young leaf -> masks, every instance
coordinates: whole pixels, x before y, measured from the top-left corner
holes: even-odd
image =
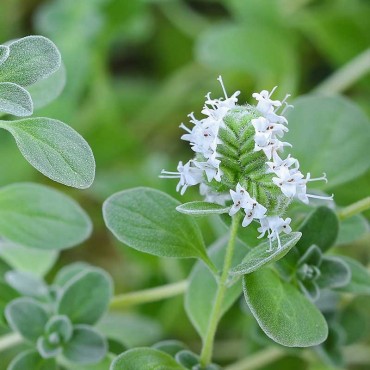
[[[75,325],[73,331],[72,338],[64,345],[64,349],[63,354],[69,361],[80,364],[91,364],[96,363],[102,360],[105,356],[107,352],[107,343],[105,339],[98,331],[91,327],[87,325]]]
[[[316,345],[321,343],[327,338],[328,332],[328,327],[324,318],[318,309],[292,285],[281,280],[277,274],[269,268],[265,268],[244,276],[243,283],[244,293],[246,301],[251,311],[265,334],[279,344],[290,347],[307,347]]]
[[[188,350],[183,350],[179,352],[178,352],[175,356],[176,361],[187,369],[192,369],[197,365],[199,364],[199,356]]]
[[[77,275],[84,271],[94,269],[94,267],[84,262],[75,262],[68,265],[62,267],[57,273],[55,279],[54,277],[53,285],[56,285],[60,287],[63,287],[66,283]]]
[[[287,235],[281,235],[281,247],[279,249],[277,239],[273,243],[273,251],[269,251],[270,244],[268,240],[263,242],[249,251],[241,263],[230,270],[230,274],[235,275],[242,275],[251,273],[268,264],[275,262],[283,257],[293,248],[300,238],[302,234],[299,232],[294,232]]]
[[[14,300],[8,304],[5,310],[5,316],[11,328],[21,334],[24,338],[34,342],[44,333],[44,329],[48,319],[48,314],[41,304],[29,298],[19,298]]]
[[[184,215],[175,210],[180,203],[178,201],[166,194],[157,190],[148,188],[136,188],[117,193],[108,198],[104,203],[103,208],[103,214],[106,225],[110,229],[117,239],[131,247],[140,251],[163,257],[172,257],[183,258],[194,257],[203,259],[207,264],[211,264],[207,255],[201,233],[198,226],[190,216]]]
[[[193,202],[185,203],[180,205],[176,207],[176,210],[180,212],[185,214],[199,216],[203,216],[213,214],[219,214],[228,213],[230,209],[230,207],[226,207],[218,204],[200,201],[195,201]]]
[[[22,86],[27,86],[47,77],[59,68],[61,63],[61,56],[56,46],[47,38],[40,36],[29,36],[17,40],[9,44],[9,57],[0,65],[0,81],[17,83]]]
[[[20,86],[16,84],[8,82],[2,82],[0,85],[0,112],[13,115],[22,117],[31,115],[33,112],[33,102],[31,96],[27,90]]]
[[[95,162],[93,154],[87,142],[77,132],[67,125],[60,121],[48,118],[30,118],[14,121],[0,121],[0,127],[10,132],[15,139],[18,147],[25,159],[34,167],[46,176],[57,182],[73,187],[83,189],[87,188],[92,184],[95,174]]]
[[[210,310],[213,304],[217,292],[218,286],[213,274],[202,264],[198,263],[194,267],[189,278],[189,286],[185,295],[185,306],[186,312],[192,323],[203,339],[206,333],[210,317]],[[209,248],[210,255],[215,264],[218,268],[222,268],[223,261],[227,242],[227,238],[222,238]],[[241,294],[241,284],[234,284],[227,289],[223,302],[222,311],[222,315],[227,312],[232,305]],[[233,266],[235,266],[245,255],[247,249],[242,243],[237,242],[233,259]]]
[[[111,365],[110,370],[141,370],[145,369],[168,370],[185,370],[185,368],[179,364],[169,355],[163,352],[150,348],[135,348],[124,353],[117,357],[115,361]]]
[[[8,58],[9,54],[9,47],[5,45],[0,45],[0,65]]]
[[[87,215],[76,202],[62,193],[42,185],[27,183],[22,184],[13,184],[0,189],[0,235],[5,238],[15,243],[35,248],[47,249],[52,250],[69,248],[84,241],[90,234],[92,226],[90,220]]]
[[[30,273],[23,272],[17,271],[8,271],[5,275],[5,280],[11,287],[17,291],[22,295],[32,297],[45,297],[48,293],[48,287],[45,282],[41,279]]]
[[[153,348],[166,353],[172,356],[173,357],[179,352],[189,348],[185,345],[185,344],[179,341],[175,340],[166,340],[153,344],[152,347]]]
[[[23,370],[27,369],[38,370],[57,370],[57,366],[54,359],[43,359],[36,351],[30,350],[21,353],[16,357],[12,361],[7,370]]]
[[[294,109],[287,111],[287,117],[289,124],[289,131],[284,138],[293,145],[292,156],[299,159],[301,168],[315,176],[326,172],[329,180],[326,186],[324,182],[316,183],[322,187],[331,188],[349,181],[359,176],[369,168],[370,163],[368,159],[368,144],[370,140],[370,125],[368,117],[359,107],[348,99],[342,97],[304,96],[293,101]]]
[[[351,278],[351,271],[349,267],[346,262],[339,257],[329,256],[324,256],[321,263],[320,268],[321,273],[317,281],[318,286],[322,288],[335,288],[345,286],[350,282]]]
[[[58,314],[64,315],[68,316],[72,323],[85,324],[93,324],[97,322],[106,311],[112,295],[113,288],[113,284],[109,275],[103,270],[96,268],[80,273],[66,283],[62,291],[57,306],[57,310]]]
[[[341,260],[342,258],[351,271],[351,278],[349,282],[345,285],[337,289],[338,290],[343,292],[347,292],[357,294],[361,294],[370,295],[370,275],[367,269],[361,264],[357,261],[351,258],[347,257],[341,256]]]

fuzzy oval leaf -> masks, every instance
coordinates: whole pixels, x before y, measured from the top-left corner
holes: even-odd
[[[321,263],[320,268],[321,273],[317,281],[318,286],[322,288],[335,288],[347,285],[351,279],[351,271],[349,267],[345,261],[341,257],[331,256],[324,256]]]
[[[300,238],[302,234],[299,232],[294,232],[287,235],[281,235],[281,248],[278,247],[277,239],[272,244],[273,251],[269,251],[270,244],[268,240],[263,242],[257,246],[251,249],[240,264],[236,266],[230,270],[230,274],[235,275],[241,275],[248,274],[266,265],[274,262],[280,259],[286,255],[296,244]]]
[[[184,214],[199,216],[214,214],[219,214],[228,213],[230,209],[230,207],[226,207],[218,204],[200,201],[193,201],[195,202],[190,202],[182,204],[176,207],[176,210]]]
[[[110,370],[141,370],[145,369],[166,370],[184,370],[186,369],[179,364],[169,355],[165,353],[155,349],[151,348],[138,348],[127,351],[116,358],[111,365]]]
[[[197,263],[194,267],[189,278],[189,286],[185,295],[185,309],[188,316],[201,337],[205,337],[210,317],[210,310],[214,302],[218,287],[217,283],[212,273],[201,263]],[[218,268],[222,268],[227,240],[226,238],[222,238],[209,248],[209,252],[212,260]],[[228,288],[226,292],[222,307],[222,315],[226,313],[241,293],[241,284],[236,283]],[[247,248],[241,243],[237,241],[232,263],[234,267],[245,255]]]
[[[4,276],[5,280],[11,287],[22,295],[30,297],[40,298],[44,297],[48,295],[49,291],[48,287],[44,281],[33,274],[28,272],[14,271],[7,271]]]
[[[10,122],[6,121],[0,121],[0,126],[10,132],[15,139],[18,147],[25,159],[34,167],[46,176],[55,181],[63,184],[69,186],[82,189],[87,188],[92,184],[95,176],[95,160],[90,147],[80,134],[67,125],[60,121],[48,118],[29,118]]]
[[[13,115],[22,117],[32,115],[33,111],[33,102],[31,96],[27,90],[20,86],[16,84],[8,82],[2,82],[0,85],[0,112]]]
[[[131,247],[140,251],[159,256],[183,258],[195,257],[203,259],[207,263],[209,263],[201,233],[199,227],[191,217],[180,213],[176,211],[176,207],[180,204],[177,200],[162,192],[154,189],[146,188],[136,188],[117,193],[108,198],[104,203],[103,208],[103,214],[106,225],[110,229],[117,239]]]
[[[63,354],[70,362],[81,364],[92,364],[97,363],[103,359],[107,352],[107,343],[105,338],[95,329],[87,325],[75,325],[73,332],[72,337],[64,346]]]
[[[29,298],[18,298],[8,304],[5,310],[5,316],[11,328],[21,334],[26,339],[34,342],[43,334],[45,326],[48,320],[48,314],[41,304]]]
[[[305,172],[309,172],[314,176],[320,176],[323,172],[327,172],[328,183],[321,182],[315,183],[323,188],[331,188],[356,178],[366,171],[370,165],[368,158],[368,144],[370,140],[370,121],[361,109],[354,103],[343,97],[303,96],[294,101],[294,109],[288,111],[287,117],[289,121],[289,131],[284,139],[293,145],[292,154],[295,158],[299,158],[301,168]]]
[[[15,357],[9,366],[7,370],[23,370],[27,369],[38,370],[56,370],[57,366],[54,359],[44,359],[35,351],[31,350],[20,353],[17,357]]]
[[[351,271],[351,278],[349,282],[345,285],[337,289],[338,290],[343,292],[347,292],[351,293],[358,294],[370,295],[370,274],[366,267],[357,261],[351,258],[347,257],[341,256],[341,259],[343,259]]]
[[[9,47],[5,45],[0,45],[0,65],[8,58],[9,54]]]
[[[321,343],[327,338],[328,332],[328,327],[324,317],[314,304],[313,304],[292,285],[281,280],[277,274],[269,268],[265,268],[244,276],[243,283],[244,294],[247,304],[260,326],[267,336],[279,344],[290,347],[307,347],[317,345]]]
[[[369,224],[367,219],[361,214],[357,214],[340,222],[340,225],[338,237],[336,241],[336,245],[348,244],[352,242],[362,238],[369,230]]]
[[[56,46],[48,39],[42,36],[29,36],[17,40],[9,44],[9,57],[0,65],[0,81],[7,82],[12,82],[24,86],[31,85],[39,80],[47,77],[59,68],[61,63],[61,56]]]
[[[69,248],[82,242],[90,235],[92,227],[91,222],[87,215],[79,205],[72,199],[60,192],[42,185],[27,183],[21,184],[13,184],[0,189],[0,235],[5,238],[15,243],[30,247],[53,250]]]
[[[57,310],[58,314],[64,315],[68,316],[72,323],[83,324],[93,324],[100,319],[107,309],[113,292],[113,285],[112,280],[108,274],[103,270],[97,268],[85,271],[77,275],[66,283],[62,291],[57,306]]]

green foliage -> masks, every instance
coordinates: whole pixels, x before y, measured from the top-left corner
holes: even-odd
[[[281,247],[278,246],[278,241],[276,240],[272,242],[272,246],[273,250],[270,250],[270,243],[268,240],[263,242],[249,251],[240,264],[239,264],[230,270],[230,274],[235,275],[241,275],[248,274],[261,268],[268,264],[272,263],[284,257],[296,244],[299,240],[302,234],[298,232],[294,232],[287,235],[283,235],[281,238]]]
[[[28,183],[23,184],[15,184],[4,187],[0,189],[0,234],[5,238],[15,243],[30,247],[52,250],[58,250],[68,248],[80,243],[86,239],[91,233],[91,222],[87,215],[74,200],[59,192],[46,186]]]
[[[222,205],[206,202],[199,201],[195,201],[193,202],[185,203],[180,205],[176,207],[176,210],[182,213],[190,215],[199,216],[203,216],[213,214],[221,214],[228,213],[230,209],[230,207],[220,206]]]
[[[327,338],[328,332],[328,327],[326,322],[319,310],[292,285],[280,279],[276,273],[268,268],[265,268],[244,276],[243,283],[244,293],[246,301],[251,311],[265,334],[278,343],[290,347],[307,347],[316,345],[322,342]]]
[[[0,112],[13,115],[20,116],[30,116],[33,112],[33,102],[31,96],[27,90],[20,86],[16,84],[9,82],[2,82],[0,85]]]
[[[57,366],[54,360],[46,360],[41,357],[37,352],[30,350],[21,353],[16,357],[14,359],[7,370],[22,370],[26,369],[43,370],[57,370]]]
[[[117,357],[117,358],[111,365],[110,370],[141,370],[145,368],[149,369],[164,370],[184,370],[185,368],[179,364],[169,355],[163,352],[150,348],[137,348],[128,351]]]
[[[177,212],[176,208],[180,203],[163,192],[148,188],[137,188],[135,189],[127,190],[114,194],[106,200],[103,206],[103,214],[106,225],[119,240],[131,247],[140,251],[163,257],[170,257],[185,258],[194,257],[199,258],[209,265],[212,265],[207,255],[201,233],[197,225],[193,219],[188,216]]]
[[[30,118],[26,119],[8,122],[9,121],[0,121],[0,127],[5,129],[11,133],[15,139],[18,147],[25,158],[32,166],[49,178],[62,184],[82,189],[87,188],[92,184],[95,174],[95,162],[93,154],[88,144],[77,132],[67,125],[60,121],[47,118]]]

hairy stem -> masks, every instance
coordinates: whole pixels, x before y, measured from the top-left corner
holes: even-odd
[[[370,72],[370,47],[353,59],[334,73],[320,84],[314,91],[321,94],[330,95],[336,94],[340,93],[344,91],[352,85],[358,80],[365,75]]]
[[[185,292],[188,284],[186,280],[184,280],[179,282],[166,285],[149,289],[118,295],[113,298],[110,303],[110,309],[114,310],[129,307],[134,305],[152,302],[179,295]]]
[[[0,337],[0,352],[19,344],[23,341],[22,337],[17,333],[11,333]]]
[[[340,220],[344,220],[369,209],[370,209],[370,197],[367,197],[350,205],[342,209],[338,212],[338,216]]]
[[[218,282],[218,287],[217,291],[210,315],[210,320],[208,324],[207,331],[203,341],[202,351],[200,357],[200,362],[203,367],[207,366],[211,361],[215,336],[217,328],[221,315],[222,305],[227,288],[226,284],[233,257],[236,238],[240,219],[238,215],[237,215],[232,218],[232,222],[230,236],[226,251],[223,267],[222,274]]]
[[[252,370],[257,369],[266,365],[270,363],[283,356],[285,352],[281,349],[276,347],[272,347],[260,351],[252,355],[247,358],[226,367],[225,370]]]

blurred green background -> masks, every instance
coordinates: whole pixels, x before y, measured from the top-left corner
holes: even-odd
[[[58,262],[59,266],[75,260],[84,260],[103,267],[114,276],[117,292],[130,291],[186,278],[193,262],[158,259],[124,247],[114,240],[104,226],[101,211],[102,202],[114,192],[136,186],[150,186],[163,190],[180,199],[175,192],[175,182],[158,178],[161,168],[174,169],[179,160],[187,160],[192,154],[186,143],[179,140],[182,131],[178,127],[181,122],[187,122],[187,113],[200,112],[206,92],[211,91],[214,97],[223,93],[216,79],[221,73],[228,92],[241,91],[240,102],[251,101],[252,92],[279,86],[275,97],[282,99],[288,91],[294,97],[311,92],[331,74],[370,47],[370,0],[129,0],[0,0],[0,43],[31,34],[41,34],[51,39],[61,51],[67,74],[67,83],[60,97],[48,106],[35,112],[34,116],[46,116],[64,121],[82,134],[92,147],[97,163],[97,173],[94,185],[86,191],[73,190],[54,183],[38,173],[22,158],[9,134],[0,132],[0,185],[23,181],[33,181],[57,188],[77,199],[90,215],[94,224],[93,236],[83,245],[62,253]],[[168,302],[140,307],[136,311],[157,318],[152,329],[161,338],[175,337],[185,340],[197,348],[199,341],[190,323],[183,319],[182,297]],[[221,337],[225,339],[225,347],[220,343],[215,355],[227,362],[245,352],[243,338],[249,325],[246,319],[241,326],[238,319],[243,314],[238,307],[228,314],[221,328]],[[346,205],[369,194],[370,172],[359,178],[334,189],[337,204]],[[370,76],[366,75],[342,92],[357,103],[370,115]],[[201,220],[206,239],[209,243],[216,238],[218,228],[213,221]],[[370,259],[367,238],[361,238],[355,251],[366,265]],[[306,362],[292,358],[282,368],[304,368]],[[181,201],[200,199],[196,189],[189,189]]]

